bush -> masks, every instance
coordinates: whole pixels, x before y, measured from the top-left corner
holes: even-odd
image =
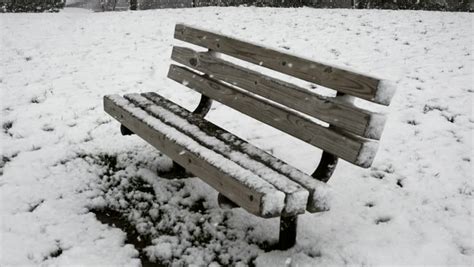
[[[58,12],[62,8],[63,8],[65,4],[65,0],[0,0],[0,11],[5,12]]]
[[[470,0],[360,0],[355,2],[355,7],[365,9],[363,8],[388,9],[404,9],[425,10],[458,11],[469,11],[470,7]]]

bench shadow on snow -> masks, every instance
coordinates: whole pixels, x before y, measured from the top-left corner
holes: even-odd
[[[128,221],[123,213],[114,210],[109,208],[105,208],[103,209],[97,209],[91,210],[96,216],[97,220],[104,224],[121,229],[126,235],[125,243],[134,245],[135,249],[139,250],[139,256],[142,266],[167,266],[160,263],[151,262],[146,255],[143,249],[152,244],[149,236],[141,236],[137,231],[135,227]]]
[[[158,177],[155,166],[156,162],[140,159],[136,152],[129,152],[118,155],[106,154],[81,154],[77,156],[100,170],[97,186],[100,191],[100,201],[94,202],[89,208],[96,216],[100,222],[120,229],[127,234],[125,243],[134,245],[138,252],[143,266],[166,266],[177,263],[186,265],[193,262],[182,255],[194,257],[196,253],[202,256],[202,261],[207,264],[214,262],[224,265],[233,265],[239,262],[252,266],[254,261],[260,253],[275,250],[278,241],[269,236],[262,240],[256,237],[252,226],[235,225],[235,220],[240,220],[241,214],[236,214],[232,211],[218,208],[215,200],[200,189],[196,190],[196,183],[186,179],[169,179],[172,174],[168,173],[167,179]],[[183,173],[175,173],[179,177]],[[163,250],[163,246],[169,249]]]

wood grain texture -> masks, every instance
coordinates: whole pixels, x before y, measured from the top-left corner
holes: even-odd
[[[315,179],[292,166],[287,164],[270,154],[256,147],[244,140],[214,124],[198,116],[194,116],[190,112],[176,104],[153,92],[142,93],[142,95],[156,104],[163,107],[172,112],[185,119],[192,124],[198,126],[200,130],[208,134],[217,138],[226,144],[231,150],[241,152],[245,154],[254,161],[261,163],[267,167],[285,176],[289,179],[299,184],[304,188],[309,191],[309,197],[306,208],[310,212],[319,212],[329,210],[329,203],[321,203],[321,199],[318,194],[330,190],[328,185]]]
[[[251,188],[239,182],[231,175],[185,147],[168,138],[157,129],[132,114],[131,109],[128,105],[122,105],[118,104],[112,100],[114,96],[104,96],[104,110],[117,120],[153,146],[167,155],[179,164],[186,167],[187,169],[230,199],[251,213],[263,217],[279,217],[281,213],[265,214],[261,211],[264,205],[265,195],[259,188]]]
[[[260,121],[298,138],[306,142],[331,153],[345,160],[362,167],[369,167],[376,152],[377,142],[362,138],[346,133],[324,127],[314,122],[294,111],[285,108],[261,98],[257,98],[253,95],[247,92],[225,84],[219,81],[198,74],[186,68],[171,65],[168,77],[186,86]]]
[[[181,24],[176,24],[174,38],[219,52],[256,64],[314,83],[351,95],[381,104],[389,105],[390,99],[376,97],[380,79],[350,71],[337,67],[313,61],[281,52],[234,38]]]
[[[128,94],[123,97],[144,110],[152,116],[159,119],[168,125],[178,130],[182,133],[192,138],[202,146],[217,153],[229,160],[234,162],[243,168],[249,170],[285,194],[285,207],[281,213],[285,215],[290,216],[304,213],[307,205],[307,200],[309,192],[298,184],[289,179],[277,171],[260,162],[254,160],[247,156],[247,153],[240,150],[235,150],[229,143],[222,141],[216,146],[216,133],[205,130],[213,127],[198,114],[194,114],[181,110],[181,112],[174,112],[181,107],[175,104],[166,101],[160,95],[147,93],[149,94]],[[187,127],[182,121],[190,123],[195,127]],[[279,179],[270,179],[277,175]],[[195,131],[196,125],[200,131]],[[191,121],[186,118],[193,118]]]
[[[292,84],[237,65],[227,61],[217,58],[206,52],[197,52],[188,48],[174,46],[171,58],[179,63],[205,73],[217,80],[221,80],[254,93],[291,108],[326,122],[360,136],[378,140],[381,136],[383,127],[377,128],[370,127],[375,119],[385,118],[382,114],[378,114],[362,109],[356,107],[350,103],[329,97],[324,97],[316,94]]]

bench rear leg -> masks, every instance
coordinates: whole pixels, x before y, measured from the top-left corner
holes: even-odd
[[[129,135],[133,135],[134,133],[132,131],[122,124],[121,123],[120,130],[122,135],[124,136]]]
[[[297,220],[298,216],[296,215],[294,216],[281,216],[280,219],[280,227],[279,238],[278,249],[283,250],[289,249],[290,248],[294,246],[296,242],[297,228]]]
[[[311,176],[322,182],[326,183],[329,180],[333,173],[335,169],[338,162],[338,157],[328,152],[324,151],[323,152],[319,165]]]
[[[166,171],[158,171],[158,176],[162,178],[169,179],[183,179],[187,178],[194,177],[194,175],[186,170],[186,169],[177,163],[173,161],[171,169],[170,169]]]
[[[219,193],[217,198],[218,204],[220,208],[230,208],[230,209],[234,208],[238,208],[239,206],[231,200],[227,198],[227,197],[220,193]]]
[[[160,176],[164,178],[173,179],[180,179],[187,178],[195,176],[194,175],[187,171],[186,168],[173,161],[173,165],[171,169],[167,172],[159,173]],[[201,95],[201,98],[199,103],[195,110],[191,113],[198,115],[202,117],[206,116],[209,111],[210,111],[212,104],[213,100],[208,97],[204,95]]]

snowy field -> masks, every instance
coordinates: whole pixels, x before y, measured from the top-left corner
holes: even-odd
[[[473,15],[466,13],[256,8],[204,8],[108,13],[94,13],[76,9],[67,9],[57,14],[0,14],[1,159],[0,164],[0,266],[33,265],[49,266],[84,265],[138,266],[156,262],[166,265],[254,265],[258,266],[411,265],[472,266],[474,257],[473,228],[472,134],[474,123],[472,115],[473,87]],[[390,114],[373,168],[363,169],[341,161],[329,183],[334,191],[335,198],[330,212],[300,215],[297,245],[288,251],[273,251],[269,249],[278,239],[278,219],[260,219],[239,209],[223,210],[218,208],[215,191],[197,178],[185,180],[167,180],[156,176],[156,171],[168,168],[172,162],[136,136],[121,137],[118,123],[102,111],[103,94],[155,91],[190,109],[197,104],[200,96],[166,78],[172,45],[179,42],[172,39],[175,22],[182,22],[213,30],[310,58],[352,68],[397,81],[398,89],[389,110]],[[317,165],[320,151],[220,105],[215,105],[208,118],[308,173]],[[116,217],[115,226],[108,222],[104,213]]]

